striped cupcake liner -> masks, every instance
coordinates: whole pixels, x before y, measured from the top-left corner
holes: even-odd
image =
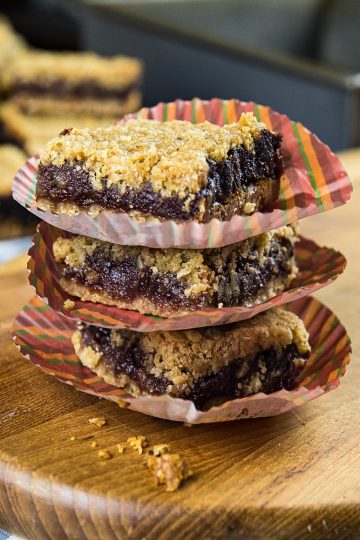
[[[324,247],[320,247],[313,241],[303,238],[296,244],[295,253],[300,272],[288,290],[267,301],[252,307],[239,307],[217,308],[198,311],[180,317],[164,318],[142,314],[138,312],[86,301],[70,296],[60,285],[60,269],[54,258],[52,246],[54,241],[59,235],[68,236],[72,234],[61,231],[43,222],[39,226],[33,240],[33,245],[29,252],[30,259],[28,265],[30,282],[35,288],[37,295],[46,300],[53,309],[72,319],[77,319],[90,324],[105,327],[127,328],[133,330],[142,332],[186,329],[217,325],[230,323],[252,317],[260,312],[310,294],[334,281],[343,271],[346,265],[346,259],[340,252]],[[70,298],[74,303],[73,309],[69,310],[64,308],[64,301]]]
[[[81,364],[74,351],[70,338],[76,326],[76,322],[57,313],[36,296],[18,315],[14,322],[12,332],[15,343],[22,355],[43,371],[72,386],[79,390],[116,402],[120,405],[148,415],[171,420],[196,424],[229,421],[239,419],[273,416],[286,412],[312,400],[336,388],[345,372],[350,358],[351,347],[349,338],[344,327],[333,313],[315,298],[306,297],[287,304],[284,308],[297,314],[303,321],[309,332],[312,351],[306,367],[299,378],[298,388],[292,391],[281,390],[267,395],[261,393],[245,398],[232,400],[205,412],[197,410],[193,402],[167,396],[134,398],[120,389],[108,384],[93,372]]]
[[[283,136],[283,149],[285,172],[281,182],[279,199],[268,213],[256,212],[250,216],[235,216],[225,223],[214,218],[210,223],[200,224],[193,221],[180,223],[170,220],[159,223],[151,221],[141,222],[124,214],[117,214],[105,211],[96,216],[81,213],[75,216],[55,214],[51,212],[44,212],[36,208],[35,192],[37,163],[37,156],[30,158],[15,176],[13,187],[13,196],[20,204],[45,221],[63,230],[123,245],[140,245],[159,248],[177,247],[194,249],[220,247],[299,220],[311,215],[332,209],[345,203],[350,199],[352,189],[351,183],[339,159],[313,134],[298,122],[291,121],[287,116],[277,113],[270,108],[250,102],[241,102],[234,99],[228,100],[214,99],[207,101],[196,98],[191,101],[176,100],[172,103],[161,103],[152,108],[143,108],[138,113],[126,116],[121,122],[136,117],[163,121],[175,119],[186,120],[196,123],[207,120],[219,125],[236,122],[242,113],[251,111],[270,129],[280,132]]]

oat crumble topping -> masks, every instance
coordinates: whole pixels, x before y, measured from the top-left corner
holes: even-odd
[[[183,198],[189,195],[192,199],[206,183],[209,166],[208,159],[218,161],[227,157],[228,152],[233,148],[243,146],[252,152],[255,140],[266,126],[257,121],[253,113],[243,113],[238,122],[221,127],[207,122],[195,124],[185,121],[175,120],[163,122],[138,119],[130,120],[124,124],[99,129],[72,129],[70,133],[59,136],[48,143],[41,155],[41,164],[45,166],[50,164],[60,166],[67,162],[76,167],[81,167],[88,171],[94,189],[99,190],[103,189],[103,179],[107,178],[107,187],[116,186],[122,194],[128,188],[137,189],[149,181],[155,192],[160,192],[162,196],[171,196],[176,194]]]

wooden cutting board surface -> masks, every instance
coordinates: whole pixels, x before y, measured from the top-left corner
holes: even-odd
[[[336,390],[296,410],[278,417],[190,427],[149,417],[120,408],[112,403],[83,394],[43,373],[21,357],[10,339],[10,326],[17,312],[32,295],[27,279],[25,255],[0,268],[0,526],[29,539],[151,539],[280,538],[289,539],[358,538],[360,533],[360,182],[360,150],[343,154],[342,158],[354,182],[355,192],[348,206],[305,220],[302,224],[302,234],[313,237],[320,243],[341,249],[348,259],[348,269],[337,282],[316,295],[335,311],[347,328],[353,342],[352,361],[341,386]],[[166,443],[184,455],[195,474],[178,492],[166,493],[154,484],[139,455],[129,449],[122,455],[115,453],[115,443],[124,443],[131,435],[145,435],[150,444]],[[111,460],[100,460],[90,444],[94,439],[100,447],[114,451]],[[87,419],[101,415],[107,419],[107,425],[101,428],[90,425]]]

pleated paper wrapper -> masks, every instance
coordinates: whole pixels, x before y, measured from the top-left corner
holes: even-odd
[[[213,219],[208,223],[202,224],[192,221],[178,223],[172,220],[157,222],[150,220],[142,222],[130,217],[124,213],[101,212],[95,217],[82,212],[74,216],[42,211],[36,208],[35,191],[36,184],[37,156],[30,158],[15,176],[13,187],[13,196],[23,206],[43,220],[63,230],[123,245],[139,245],[160,248],[176,247],[181,248],[206,248],[221,247],[296,221],[317,213],[332,209],[347,202],[352,192],[351,183],[339,159],[313,134],[298,122],[291,121],[287,116],[277,113],[270,108],[250,102],[242,102],[233,99],[229,100],[214,99],[206,101],[196,98],[191,101],[177,100],[171,103],[161,103],[152,108],[143,108],[138,113],[126,116],[122,122],[135,117],[163,121],[175,119],[186,120],[196,123],[207,120],[218,125],[236,122],[243,112],[252,111],[268,128],[281,133],[283,137],[283,150],[285,173],[281,180],[279,199],[268,212],[256,212],[250,216],[234,216],[228,221]]]
[[[267,301],[252,307],[238,307],[216,308],[197,311],[181,316],[169,318],[164,318],[142,314],[138,312],[81,300],[72,296],[65,292],[60,283],[60,269],[54,258],[52,247],[54,241],[59,234],[63,236],[72,236],[43,222],[38,227],[38,231],[33,238],[33,247],[29,250],[30,259],[28,264],[30,282],[35,288],[37,294],[48,302],[53,309],[73,319],[77,319],[89,324],[106,327],[124,328],[144,332],[164,330],[176,330],[212,326],[234,322],[248,318],[268,309],[310,294],[316,290],[327,285],[337,278],[343,271],[346,265],[346,259],[340,252],[324,247],[320,247],[314,242],[302,237],[295,247],[295,255],[300,271],[288,290]],[[72,300],[74,304],[73,310],[65,309],[64,302],[68,299]]]
[[[351,348],[349,338],[344,327],[333,313],[316,299],[311,297],[302,298],[285,306],[289,310],[297,314],[304,322],[309,332],[312,352],[305,369],[299,378],[297,389],[291,391],[283,390],[267,395],[261,393],[245,398],[235,399],[205,411],[199,411],[191,401],[166,396],[134,398],[120,389],[106,383],[93,372],[81,364],[74,351],[70,338],[76,326],[75,322],[57,313],[36,296],[18,315],[13,326],[13,338],[22,355],[45,372],[81,391],[116,402],[122,407],[127,406],[132,410],[156,417],[195,424],[229,421],[239,419],[273,416],[289,411],[322,395],[337,387],[349,361]]]

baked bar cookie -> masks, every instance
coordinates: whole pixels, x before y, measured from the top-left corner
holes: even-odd
[[[94,53],[84,52],[76,53],[50,52],[31,50],[17,56],[4,72],[4,79],[5,89],[12,100],[25,112],[31,114],[69,115],[78,114],[85,114],[120,117],[139,108],[141,101],[140,89],[142,76],[142,64],[138,59],[122,56],[116,56],[109,58],[99,56]]]
[[[221,127],[208,122],[195,124],[185,121],[174,120],[161,123],[154,120],[133,119],[123,124],[95,130],[68,129],[48,143],[41,155],[36,192],[38,208],[60,213],[75,214],[81,211],[95,214],[102,210],[125,212],[136,218],[161,220],[170,219],[178,221],[194,220],[204,223],[215,217],[224,220],[229,219],[235,214],[250,214],[257,210],[262,210],[277,198],[282,171],[281,148],[281,135],[271,132],[250,113],[243,113],[238,122]]]
[[[23,165],[26,160],[26,156],[23,151],[14,145],[5,144],[0,146],[0,239],[15,237],[20,236],[34,232],[36,220],[34,216],[21,207],[12,197],[12,182],[15,175],[19,168]]]
[[[265,301],[286,289],[297,272],[294,256],[294,244],[297,238],[294,226],[285,226],[222,248],[201,250],[161,249],[133,246],[122,246],[82,236],[58,237],[53,245],[54,256],[60,267],[62,277],[61,284],[68,293],[86,300],[138,311],[144,313],[167,317],[185,314],[195,310],[226,306],[251,306]]]
[[[73,335],[72,340],[76,353],[84,365],[96,373],[108,383],[124,389],[134,396],[149,395],[165,395],[192,400],[198,408],[206,408],[211,403],[244,397],[260,392],[271,393],[284,388],[288,390],[296,388],[296,379],[303,368],[310,351],[307,332],[302,321],[293,313],[280,309],[274,308],[244,321],[228,325],[180,331],[140,333],[127,330],[114,330],[87,325],[80,326]]]
[[[114,116],[105,116],[77,115],[73,114],[60,116],[56,115],[30,115],[26,114],[15,104],[11,102],[7,102],[0,108],[0,115],[3,125],[5,136],[14,140],[25,149],[29,155],[33,155],[41,151],[49,140],[57,136],[66,127],[75,126],[81,129],[87,127],[93,129],[100,127],[105,127],[114,123],[119,118]]]
[[[0,92],[2,93],[4,89],[4,72],[13,61],[16,56],[24,52],[26,48],[26,44],[22,37],[16,33],[7,18],[0,16]]]

